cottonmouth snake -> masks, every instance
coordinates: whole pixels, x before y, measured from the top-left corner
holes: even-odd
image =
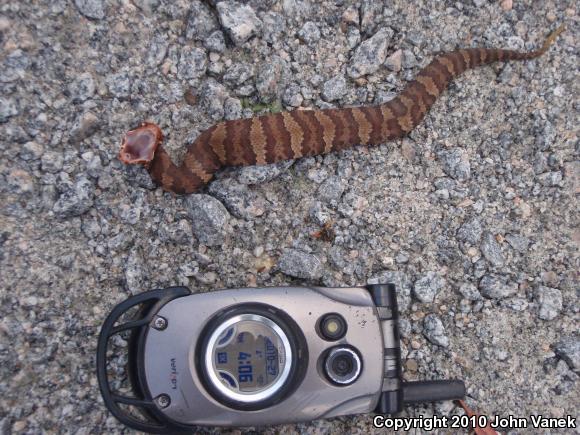
[[[461,49],[437,55],[395,98],[381,105],[319,110],[298,110],[255,117],[221,122],[202,132],[189,147],[180,166],[175,165],[161,144],[163,137],[161,130],[155,124],[145,123],[125,135],[119,157],[126,164],[144,164],[154,181],[166,190],[178,193],[190,193],[198,191],[210,181],[217,170],[226,166],[260,165],[307,156],[312,156],[342,150],[355,144],[376,145],[405,135],[418,125],[439,96],[453,79],[468,69],[498,61],[534,59],[545,52],[564,28],[560,27],[550,34],[540,49],[528,52],[499,49],[485,49],[481,48]]]

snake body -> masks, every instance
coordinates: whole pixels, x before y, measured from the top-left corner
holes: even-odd
[[[375,145],[404,136],[420,123],[430,108],[453,79],[468,69],[500,61],[532,59],[544,54],[564,27],[560,27],[550,35],[540,49],[528,52],[500,49],[469,48],[456,50],[438,55],[393,99],[381,105],[319,110],[297,110],[243,119],[220,122],[201,133],[194,142],[189,145],[181,166],[175,165],[161,144],[163,137],[161,131],[155,124],[145,123],[125,135],[119,158],[128,165],[136,163],[145,165],[154,181],[166,190],[181,194],[195,192],[206,186],[218,169],[227,166],[262,165],[289,159],[318,155],[341,150],[356,144]]]

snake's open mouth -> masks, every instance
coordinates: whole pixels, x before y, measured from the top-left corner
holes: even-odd
[[[143,123],[141,126],[126,133],[124,137],[119,155],[119,159],[126,164],[141,164],[148,165],[153,159],[156,150],[163,138],[162,132],[158,126],[152,123]]]

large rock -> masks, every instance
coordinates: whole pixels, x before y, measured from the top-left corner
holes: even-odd
[[[253,9],[249,6],[230,0],[217,3],[217,10],[220,22],[232,40],[236,45],[240,45],[244,43],[251,37],[260,33],[262,26],[262,22],[256,15]]]
[[[373,73],[378,70],[381,65],[385,62],[386,58],[387,49],[392,36],[394,32],[389,28],[379,30],[370,38],[360,44],[352,57],[349,65],[347,69],[348,75],[352,78],[356,78]]]

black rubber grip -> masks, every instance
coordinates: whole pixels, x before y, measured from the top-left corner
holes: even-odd
[[[438,401],[463,399],[466,393],[464,381],[459,380],[435,380],[431,381],[421,381],[404,383],[402,388],[403,392],[403,402],[406,404],[425,402],[433,402]]]

